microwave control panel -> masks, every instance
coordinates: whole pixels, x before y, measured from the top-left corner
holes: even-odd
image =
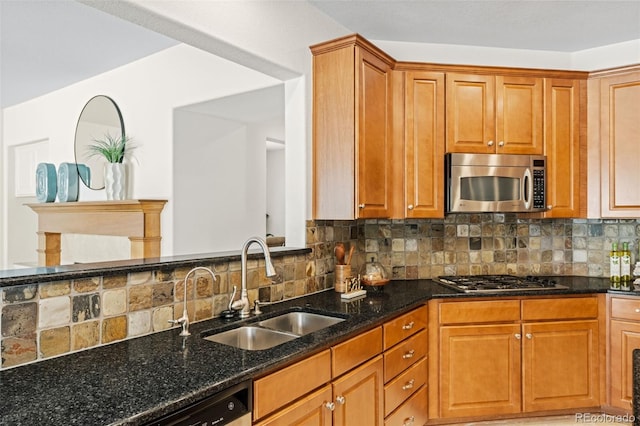
[[[544,169],[533,169],[533,209],[545,209],[545,173]]]

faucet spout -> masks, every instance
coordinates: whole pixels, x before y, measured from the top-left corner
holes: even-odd
[[[266,243],[261,237],[251,237],[245,241],[242,247],[241,256],[241,292],[240,299],[232,303],[232,308],[240,310],[239,316],[244,319],[250,315],[250,306],[247,289],[247,256],[249,247],[255,243],[259,245],[265,257],[265,266],[266,276],[270,277],[276,275],[275,268],[272,263],[270,253]]]
[[[211,275],[214,282],[216,279],[214,272],[210,269],[206,267],[195,267],[189,271],[186,275],[184,279],[184,286],[183,309],[183,313],[181,317],[176,320],[169,320],[169,323],[174,324],[180,324],[182,327],[182,332],[178,335],[185,337],[190,335],[189,328],[190,321],[188,317],[187,302],[187,285],[189,276],[194,273],[198,270],[203,270],[209,272]],[[195,293],[195,282],[194,284],[194,295]],[[194,298],[194,307],[195,305],[195,296]]]

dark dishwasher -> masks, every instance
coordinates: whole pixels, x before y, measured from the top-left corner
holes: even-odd
[[[224,390],[180,410],[166,415],[160,418],[145,424],[147,426],[155,425],[158,426],[167,426],[171,425],[184,426],[194,426],[251,425],[252,401],[252,381],[248,380]]]

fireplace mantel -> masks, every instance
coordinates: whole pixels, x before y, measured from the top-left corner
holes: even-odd
[[[65,233],[118,236],[127,236],[131,243],[131,258],[138,258],[159,257],[161,253],[161,223],[160,216],[167,200],[119,200],[117,201],[103,201],[27,204],[38,216],[38,266],[52,266],[60,264],[61,234]]]

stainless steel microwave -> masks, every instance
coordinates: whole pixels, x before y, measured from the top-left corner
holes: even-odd
[[[546,157],[538,155],[504,154],[472,154],[450,153],[445,155],[446,187],[446,200],[447,212],[534,212],[546,210]]]

